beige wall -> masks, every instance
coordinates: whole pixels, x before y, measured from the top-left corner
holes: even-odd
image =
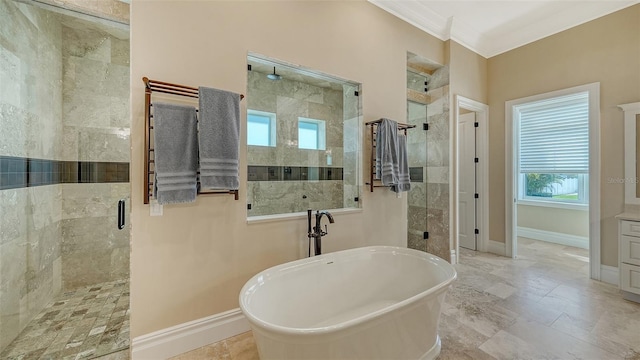
[[[249,51],[290,62],[362,83],[363,120],[368,121],[382,117],[406,119],[406,51],[411,52],[439,63],[444,61],[443,43],[372,5],[363,0],[343,2],[324,1],[314,2],[157,2],[134,1],[132,5],[131,35],[132,61],[132,217],[131,332],[133,337],[237,307],[239,290],[249,277],[268,267],[301,257],[306,246],[306,218],[266,223],[246,224],[246,194],[241,190],[239,202],[228,196],[199,197],[195,204],[166,206],[163,217],[149,217],[149,207],[142,204],[143,114],[143,90],[142,77],[183,84],[212,86],[237,92],[247,92],[246,56]],[[394,192],[379,190],[373,193],[362,191],[362,212],[350,214],[337,214],[323,243],[325,252],[374,244],[407,245],[407,199],[396,199]],[[241,146],[241,185],[246,183],[246,148]],[[368,167],[369,151],[365,149],[361,166]],[[241,126],[241,144],[246,140],[245,127]],[[242,102],[240,114],[246,114],[246,102]]]
[[[519,204],[517,208],[518,215],[517,226],[546,231],[585,237],[589,237],[589,222],[588,211],[540,206],[523,205]]]
[[[490,182],[490,240],[505,242],[505,130],[505,101],[593,82],[600,82],[601,136],[601,260],[604,265],[617,266],[617,223],[614,216],[622,211],[624,206],[623,184],[610,184],[605,180],[611,177],[624,178],[623,164],[624,154],[622,113],[616,105],[637,101],[640,97],[640,4],[592,21],[489,59],[488,64],[488,73],[490,116],[489,152],[491,160],[489,166]]]
[[[448,41],[449,45],[449,58],[451,91],[453,95],[460,95],[485,104],[488,104],[488,60],[465,47],[454,41]]]

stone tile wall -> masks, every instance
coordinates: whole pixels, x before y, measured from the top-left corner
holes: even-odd
[[[353,92],[355,87],[344,90],[334,90],[284,78],[278,81],[268,80],[265,74],[249,70],[248,74],[247,109],[276,113],[276,147],[258,146],[249,146],[247,154],[248,165],[304,167],[337,168],[345,168],[343,180],[275,181],[253,181],[250,176],[248,183],[248,203],[252,205],[248,212],[249,216],[306,211],[308,208],[319,209],[328,209],[358,206],[353,199],[358,196],[357,178],[358,110],[359,101]],[[298,149],[298,116],[322,120],[326,120],[326,150]],[[355,167],[348,170],[346,165]]]
[[[61,69],[62,28],[56,16],[25,4],[7,0],[0,0],[0,155],[46,159],[60,159],[62,132],[61,116],[62,112]],[[37,187],[0,190],[0,350],[4,349],[32,319],[61,289],[60,223],[61,207],[61,185],[50,185]]]
[[[84,26],[76,21],[65,21],[62,28],[62,65],[63,77],[62,86],[63,160],[128,163],[130,158],[129,79],[129,42],[101,29]],[[62,232],[62,288],[67,291],[92,284],[129,278],[129,229],[117,230],[117,201],[130,195],[129,183],[94,183],[89,184],[66,184],[62,186],[63,199],[61,228]]]

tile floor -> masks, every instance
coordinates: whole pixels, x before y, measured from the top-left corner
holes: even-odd
[[[447,295],[440,319],[440,333],[442,340],[442,349],[439,359],[613,359],[640,360],[640,304],[623,300],[616,286],[588,279],[588,250],[579,249],[519,238],[519,258],[515,260],[490,254],[461,250],[460,264],[456,265],[458,278]],[[259,359],[251,331],[177,356],[173,360],[227,359],[234,360]]]
[[[112,360],[128,359],[128,350],[125,357],[114,357],[120,352],[121,356],[125,353],[120,350],[129,348],[129,280],[122,280],[85,287],[71,292],[63,293],[43,310],[0,355],[0,359],[6,360],[39,359],[45,360],[88,359],[109,354]]]

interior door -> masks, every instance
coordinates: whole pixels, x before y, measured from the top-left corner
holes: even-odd
[[[459,188],[458,201],[458,209],[459,217],[458,222],[459,246],[473,250],[477,250],[477,244],[475,231],[476,225],[476,174],[475,163],[476,151],[475,128],[475,113],[460,114],[458,125],[458,184]]]

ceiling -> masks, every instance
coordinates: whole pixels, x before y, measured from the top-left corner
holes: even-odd
[[[640,2],[640,0],[598,0],[594,1],[574,0],[508,0],[496,1],[474,0],[367,0],[375,5],[442,40],[453,40],[487,58],[494,56],[608,14]]]

